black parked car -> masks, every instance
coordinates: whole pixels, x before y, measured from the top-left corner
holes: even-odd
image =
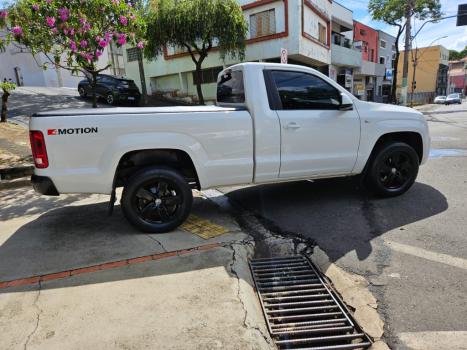
[[[97,75],[96,88],[96,96],[99,98],[104,98],[108,104],[112,105],[121,102],[130,102],[135,104],[139,104],[141,95],[139,90],[134,81],[127,79],[103,74]],[[92,96],[91,87],[88,80],[84,79],[78,83],[78,89],[79,95],[83,98]]]

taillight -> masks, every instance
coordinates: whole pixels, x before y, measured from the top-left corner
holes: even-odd
[[[48,159],[46,148],[45,141],[42,131],[30,131],[30,140],[32,152],[33,157],[36,168],[47,168],[49,164]]]

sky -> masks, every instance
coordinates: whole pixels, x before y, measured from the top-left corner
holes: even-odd
[[[414,44],[418,47],[423,47],[440,44],[449,49],[460,51],[467,45],[467,26],[456,27],[456,18],[451,18],[435,23],[430,23],[426,24],[417,36]],[[393,35],[397,34],[397,27],[393,27],[381,22],[373,21],[368,11],[368,0],[338,0],[339,3],[353,11],[353,15],[354,19],[359,21],[374,28],[382,30]],[[467,0],[441,0],[442,7],[442,11],[445,16],[456,15],[459,4],[467,4]],[[415,30],[419,28],[423,22],[415,21]],[[401,45],[405,42],[401,37],[400,43]],[[445,36],[447,38],[441,38]]]

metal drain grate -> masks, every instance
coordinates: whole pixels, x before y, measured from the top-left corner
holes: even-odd
[[[285,257],[265,259],[257,259],[250,261],[250,267],[270,333],[279,349],[312,350],[353,349],[366,349],[371,345],[371,341],[354,322],[340,301],[324,282],[320,274],[310,262],[309,260],[302,256]]]

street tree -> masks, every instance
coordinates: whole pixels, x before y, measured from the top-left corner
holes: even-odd
[[[7,120],[7,114],[8,110],[7,106],[8,102],[8,99],[10,95],[10,92],[16,88],[16,84],[12,82],[5,79],[0,83],[0,88],[2,92],[1,116],[0,121],[1,122],[6,122]]]
[[[47,60],[43,67],[45,70],[49,66],[55,68],[59,67],[69,70],[74,74],[83,73],[89,81],[92,91],[93,107],[97,107],[95,89],[97,76],[101,72],[109,68],[110,64],[100,68],[97,63],[105,48],[112,43],[118,47],[128,44],[141,48],[145,45],[141,39],[145,24],[140,11],[133,7],[132,2],[120,0],[17,0],[9,9],[4,21],[4,26],[8,26],[7,30],[12,40],[30,49],[33,55],[43,54]]]
[[[148,8],[149,15],[147,22],[145,56],[150,59],[156,59],[163,51],[165,47],[170,46],[183,49],[187,51],[195,65],[196,84],[199,103],[204,105],[204,99],[201,84],[201,72],[203,62],[212,50],[218,49],[222,60],[227,55],[232,58],[244,59],[245,41],[247,30],[247,25],[241,9],[236,0],[158,0],[151,2]]]
[[[410,15],[418,20],[435,20],[441,18],[442,14],[440,0],[413,0],[409,1],[405,0],[370,0],[368,7],[373,20],[382,21],[397,28],[396,40],[395,45],[396,53],[394,61],[392,89],[390,101],[396,104],[397,77],[399,56],[400,56],[399,43],[406,26],[407,7],[410,3],[414,3]]]
[[[452,50],[449,51],[449,60],[459,60],[464,58],[467,57],[467,47],[466,45],[464,49],[460,51]]]

